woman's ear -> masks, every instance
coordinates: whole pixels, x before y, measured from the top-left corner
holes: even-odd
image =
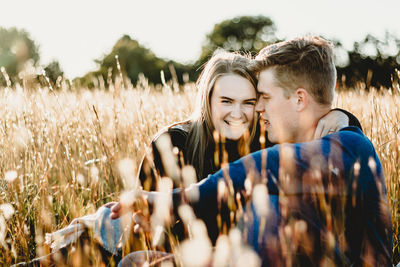
[[[309,99],[309,95],[307,91],[303,88],[299,88],[295,91],[296,109],[297,111],[301,111],[305,109],[307,107]]]

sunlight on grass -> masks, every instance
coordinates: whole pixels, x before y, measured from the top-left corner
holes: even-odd
[[[72,219],[94,212],[105,203],[119,199],[120,193],[127,189],[137,188],[134,177],[140,162],[153,137],[159,130],[173,122],[182,121],[190,115],[195,103],[195,92],[193,84],[185,84],[182,92],[176,92],[169,88],[158,90],[146,86],[119,88],[109,91],[97,90],[51,91],[44,87],[36,91],[28,90],[17,90],[9,88],[0,90],[0,167],[0,265],[8,265],[16,262],[25,261],[51,252],[44,244],[45,233],[53,232],[69,224]],[[400,162],[400,96],[397,91],[379,92],[373,89],[368,92],[363,90],[339,92],[334,105],[348,110],[357,116],[361,122],[364,132],[372,141],[382,162],[385,174],[394,230],[394,250],[395,262],[400,261],[400,170],[398,166]],[[240,266],[258,266],[260,261],[257,255],[243,244],[239,233],[232,231],[227,235],[221,235],[214,251],[209,250],[209,242],[204,224],[196,219],[190,206],[181,206],[179,212],[193,238],[183,241],[178,249],[173,248],[184,266],[204,266],[211,260],[215,266],[222,266],[224,262],[236,260]],[[151,227],[154,236],[160,235],[159,228],[172,223],[168,209],[171,204],[170,199],[160,199],[156,206]],[[265,186],[251,184],[249,179],[245,187],[254,191],[256,208],[260,214],[266,214],[265,207],[257,204],[265,202],[267,192]],[[300,239],[307,228],[301,220],[286,227],[282,235],[297,235]],[[185,186],[195,181],[195,174],[191,166],[181,169]],[[148,248],[162,242],[156,238],[153,245],[142,232],[138,248]],[[172,180],[165,178],[161,184],[161,191],[169,191],[172,186]],[[83,264],[87,261],[75,253],[71,261],[77,264]],[[98,259],[94,255],[91,264],[95,264]],[[221,185],[220,192],[229,190]],[[376,162],[370,162],[371,170]],[[328,243],[336,240],[328,238]],[[172,166],[171,172],[176,171]]]

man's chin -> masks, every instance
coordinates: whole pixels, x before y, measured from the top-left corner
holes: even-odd
[[[268,135],[268,139],[271,143],[276,144],[280,143],[278,142],[280,141],[274,138],[270,138]]]
[[[266,131],[268,135],[268,140],[272,143],[276,143],[276,138],[273,132],[269,130],[266,130]]]
[[[271,143],[278,144],[288,142],[285,140],[286,139],[278,136],[273,135],[275,134],[270,134],[270,132],[268,132],[268,139]]]

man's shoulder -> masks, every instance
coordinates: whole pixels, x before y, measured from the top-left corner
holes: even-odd
[[[349,127],[345,127],[341,129],[336,133],[325,137],[323,139],[327,138],[336,139],[340,141],[343,145],[352,146],[350,147],[363,146],[369,146],[373,147],[371,142],[358,127],[350,126]]]
[[[333,155],[333,153],[339,156],[340,154],[348,156],[346,157],[357,158],[362,157],[367,155],[374,156],[376,152],[371,142],[358,127],[349,126],[341,129],[338,132],[324,136],[323,138],[303,143],[287,143],[279,144],[267,149],[268,153],[276,157],[283,157],[279,154],[291,155],[302,160],[305,158],[305,154],[310,156],[317,154],[321,154],[327,156]]]
[[[271,147],[251,153],[253,157],[262,157],[263,154],[268,157],[268,161],[277,162],[283,158],[290,159],[295,159],[301,162],[312,160],[316,154],[322,155],[327,157],[336,156],[339,158],[345,157],[347,159],[355,159],[373,156],[375,157],[376,152],[372,144],[359,128],[351,126],[350,127],[346,127],[335,133],[325,136],[321,139],[311,141],[302,143],[287,143],[277,144]]]
[[[348,126],[341,129],[336,133],[341,134],[348,135],[346,134],[354,135],[354,134],[358,136],[359,137],[365,137],[365,136],[360,128],[355,126]]]
[[[336,133],[326,136],[322,139],[326,146],[331,146],[332,150],[334,146],[343,152],[343,156],[347,158],[351,158],[359,160],[363,159],[367,159],[371,157],[375,158],[377,160],[376,152],[374,146],[370,140],[363,133],[359,128],[350,126],[343,128]]]

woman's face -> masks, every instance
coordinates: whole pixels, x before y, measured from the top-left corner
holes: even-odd
[[[229,74],[219,77],[215,82],[213,92],[211,96],[211,110],[212,122],[216,130],[220,134],[231,140],[238,140],[251,126],[255,116],[256,90],[249,80],[237,74]]]

